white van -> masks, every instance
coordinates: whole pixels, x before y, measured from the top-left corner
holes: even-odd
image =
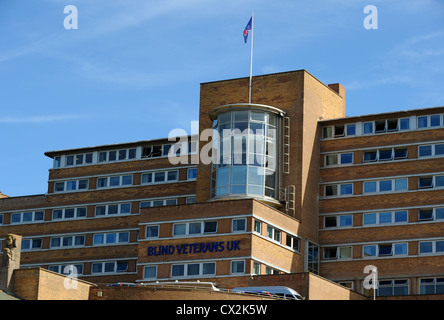
[[[262,287],[241,287],[233,288],[230,292],[239,293],[260,294],[265,296],[266,295],[273,297],[277,297],[285,299],[298,300],[303,300],[302,296],[297,292],[291,288],[283,286],[264,286]]]

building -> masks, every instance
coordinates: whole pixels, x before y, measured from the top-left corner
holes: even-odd
[[[333,283],[332,300],[337,288],[350,287],[348,298],[370,293],[364,288],[366,266],[377,266],[380,296],[443,294],[444,282],[444,228],[444,164],[442,160],[444,141],[444,107],[345,118],[345,88],[339,84],[326,85],[304,70],[253,77],[252,103],[248,103],[249,78],[201,83],[199,123],[199,135],[179,137],[174,141],[163,139],[45,152],[55,163],[49,174],[47,194],[0,199],[0,238],[9,233],[22,234],[22,267],[38,267],[61,273],[72,273],[90,283],[138,282],[184,280],[213,281],[226,288],[247,285],[287,284],[306,296],[316,296],[303,279],[312,275],[323,276],[325,288]]]

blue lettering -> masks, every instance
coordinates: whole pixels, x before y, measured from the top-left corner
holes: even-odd
[[[224,243],[224,241],[217,242],[197,243],[175,245],[169,245],[151,246],[147,248],[147,256],[167,255],[171,255],[177,252],[177,254],[190,254],[194,253],[217,252],[221,252],[225,250],[231,251],[240,250],[240,240],[235,240]]]
[[[231,242],[227,244],[227,250],[229,251],[236,250],[240,250],[239,246],[240,240],[238,241],[231,241]]]

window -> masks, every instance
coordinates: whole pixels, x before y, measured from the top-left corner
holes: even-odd
[[[330,185],[326,185],[325,188],[325,196],[337,196],[352,195],[353,193],[353,184],[351,183],[346,183],[348,184]]]
[[[331,138],[333,135],[333,128],[331,127],[323,127],[323,138]]]
[[[42,248],[42,239],[23,239],[22,241],[22,245],[21,250],[23,251],[27,251],[38,250]]]
[[[118,176],[110,177],[98,178],[97,181],[97,188],[111,188],[128,186],[133,184],[133,176],[131,175],[125,175],[123,176]]]
[[[432,145],[423,145],[418,147],[418,156],[421,157],[439,157],[444,155],[444,144],[436,144]]]
[[[335,138],[339,137],[352,136],[356,135],[356,124],[348,124],[346,125],[340,124],[338,125],[331,126],[325,127],[323,127],[322,132],[323,138],[330,138],[334,137]]]
[[[364,245],[363,248],[363,256],[364,258],[369,257],[381,257],[401,255],[407,255],[408,251],[408,244],[406,243],[393,243],[395,244],[387,243],[389,244],[383,243],[385,244],[373,245]]]
[[[125,243],[129,243],[129,232],[118,232],[116,233],[115,233],[94,234],[93,239],[93,245],[105,245],[112,244]]]
[[[178,170],[173,170],[171,171],[162,171],[146,173],[142,174],[141,178],[142,184],[163,183],[167,182],[176,181],[178,180]]]
[[[56,168],[60,168],[61,166],[61,158],[60,156],[56,156],[55,158],[54,156],[54,163],[53,167]]]
[[[186,200],[186,204],[192,204],[196,203],[196,197],[187,197]]]
[[[173,225],[173,236],[179,236],[194,235],[199,234],[216,233],[217,231],[217,221],[202,221],[198,222],[180,223]]]
[[[288,233],[286,237],[286,241],[285,245],[290,248],[296,251],[299,251],[300,249],[300,239],[296,237],[289,234]]]
[[[159,226],[157,225],[155,226],[147,226],[146,229],[146,238],[158,238],[159,236]]]
[[[275,228],[271,226],[267,226],[267,236],[268,238],[280,243],[281,241],[281,232],[280,230]]]
[[[363,225],[365,226],[370,225],[389,224],[406,223],[408,219],[408,212],[404,210],[404,211],[387,212],[375,213],[364,213],[363,218]]]
[[[364,124],[363,129],[363,133],[366,134],[373,134],[373,122],[367,122],[365,123]]]
[[[12,213],[11,216],[11,224],[27,223],[38,222],[42,222],[44,219],[44,211],[35,211],[33,212]]]
[[[253,274],[256,275],[260,275],[260,263],[259,263],[255,261],[253,263]]]
[[[157,266],[145,266],[144,269],[144,273],[143,275],[144,279],[156,279],[157,277]]]
[[[352,248],[351,246],[348,246],[344,247],[328,247],[324,249],[324,259],[327,260],[344,259],[348,259],[352,258]]]
[[[433,220],[433,209],[421,209],[419,210],[418,219],[420,221],[428,221]]]
[[[256,232],[260,234],[261,234],[262,226],[262,222],[256,219],[254,222],[254,232]]]
[[[154,145],[156,146],[151,146],[143,147],[142,152],[142,158],[154,158],[163,156],[163,149],[162,145]],[[169,151],[169,148],[168,149]]]
[[[403,279],[395,280],[384,280],[378,281],[378,285],[376,293],[377,296],[389,296],[408,295],[409,290],[409,286],[408,281],[409,280]]]
[[[421,189],[426,188],[432,188],[433,186],[433,177],[419,177],[419,186],[417,186]]]
[[[335,125],[334,128],[334,137],[341,137],[345,136],[344,125]]]
[[[140,208],[158,207],[162,206],[175,205],[177,204],[177,199],[175,198],[173,199],[156,200],[148,201],[144,201],[140,202]]]
[[[85,179],[83,180],[75,180],[62,182],[58,182],[54,183],[54,192],[68,192],[86,190],[88,189],[89,180]]]
[[[246,219],[244,218],[242,219],[233,219],[232,222],[232,231],[235,232],[246,231]]]
[[[83,235],[76,235],[78,236],[73,236],[55,237],[51,238],[50,243],[50,247],[53,248],[75,247],[79,247],[84,246],[85,242],[85,236]]]
[[[400,130],[409,130],[410,128],[410,119],[408,118],[403,118],[399,120],[400,122]]]
[[[236,260],[231,262],[231,274],[241,274],[245,273],[245,261],[243,260]]]
[[[126,272],[128,269],[128,262],[126,261],[117,261],[113,262],[106,262],[92,263],[91,269],[91,273],[95,274],[100,273],[115,273]]]
[[[404,191],[408,189],[408,180],[406,179],[396,179],[392,180],[369,181],[363,183],[363,190],[364,194],[369,193],[387,192],[400,191]]]
[[[120,204],[99,205],[95,207],[95,215],[96,217],[101,216],[130,214],[131,212],[131,204],[129,203],[124,203]]]
[[[388,149],[381,149],[369,151],[365,151],[363,157],[363,161],[365,162],[386,161],[395,160],[406,159],[408,154],[407,149],[408,148],[390,148]]]
[[[441,241],[429,241],[419,242],[419,254],[440,254],[444,253],[444,240],[439,240]]]
[[[319,259],[320,261],[319,254],[319,246],[312,242],[308,241],[306,242],[307,250],[307,255],[306,259],[307,267],[307,271],[312,272],[315,274],[319,274]]]
[[[137,155],[137,150],[136,148],[132,148],[130,149],[125,149],[106,151],[99,152],[98,157],[98,161],[99,163],[120,161],[131,160],[136,159]]]
[[[57,209],[53,209],[52,212],[52,220],[71,219],[85,218],[87,214],[87,208],[85,207],[80,207],[78,208],[73,208]]]
[[[195,180],[197,177],[197,168],[192,168],[187,170],[187,179],[190,180]]]
[[[325,160],[325,166],[341,165],[348,164],[352,164],[353,162],[353,153],[341,153],[343,154],[338,154],[326,155]]]
[[[76,264],[72,265],[52,265],[48,266],[48,270],[62,274],[69,276],[68,275],[74,276],[73,275],[73,274],[78,275],[82,275],[83,273],[83,264]]]
[[[423,177],[419,177],[418,185],[419,189],[432,188],[437,188],[444,187],[444,176],[427,176]]]
[[[438,277],[436,278],[430,278],[420,279],[420,294],[443,294],[444,292],[444,277]]]
[[[189,277],[204,276],[215,275],[216,271],[216,262],[201,262],[203,263],[198,263],[178,264],[172,265],[171,270],[171,277]]]
[[[340,216],[326,216],[324,219],[324,225],[326,228],[335,227],[352,227],[353,223],[353,215],[342,215]]]
[[[350,125],[346,125],[346,135],[348,136],[352,136],[356,135],[356,125],[354,124],[348,124]]]
[[[441,127],[443,125],[442,120],[442,115],[430,115],[426,116],[418,116],[417,119],[418,128],[420,129],[427,128]]]

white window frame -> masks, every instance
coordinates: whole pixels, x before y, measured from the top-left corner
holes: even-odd
[[[231,230],[233,233],[237,233],[244,232],[247,230],[247,219],[245,218],[233,218],[232,221],[232,225],[231,223],[232,227]],[[244,227],[242,230],[238,229],[240,230],[236,230],[234,229],[235,223],[235,221],[244,221]]]
[[[45,217],[45,211],[43,210],[36,210],[36,211],[16,212],[12,213],[11,216],[10,220],[10,224],[15,224],[13,225],[19,224],[38,223],[46,222],[44,221]],[[32,218],[28,221],[24,221],[24,215],[26,214],[31,214]],[[13,221],[13,216],[17,216],[20,215],[20,221]],[[36,220],[36,213],[42,214],[42,219],[40,219]]]
[[[245,260],[231,260],[230,263],[230,274],[234,275],[245,274],[246,270],[246,264]],[[242,263],[243,265],[243,271],[234,271],[234,263]]]
[[[197,221],[184,222],[176,223],[173,224],[172,233],[173,237],[192,237],[202,235],[212,234],[216,234],[218,229],[218,224],[219,226],[218,220],[210,219],[209,220]],[[212,222],[216,222],[216,230],[214,231],[209,232],[205,232],[205,225],[206,223],[210,223]],[[197,224],[200,223],[200,233],[190,233],[190,224]],[[175,226],[177,226],[178,225],[185,225],[185,233],[183,234],[175,234]]]
[[[145,238],[148,239],[158,239],[159,237],[160,229],[160,225],[147,225],[145,231]],[[157,228],[157,236],[148,236],[148,228]]]
[[[70,236],[65,236],[51,237],[50,240],[50,248],[53,249],[65,249],[83,247],[85,246],[85,242],[86,236],[84,235],[74,235]],[[75,242],[77,237],[83,237],[83,244],[80,245],[76,245]],[[60,245],[58,246],[53,246],[52,242],[53,240],[54,239],[59,239],[60,243]],[[65,245],[63,244],[65,237],[66,239],[71,238],[71,245]]]
[[[146,280],[152,280],[157,279],[158,269],[157,265],[147,265],[149,266],[144,266],[143,271],[143,279]],[[149,268],[154,268],[155,270],[155,276],[153,277],[146,277],[146,269]]]
[[[117,245],[126,244],[130,243],[130,232],[128,231],[115,231],[117,232],[113,232],[99,233],[93,234],[93,246],[110,246]],[[127,234],[128,240],[126,241],[120,241],[121,234]],[[96,243],[96,236],[103,236],[103,242],[101,243]],[[114,235],[115,239],[115,241],[108,241],[108,236],[112,236],[110,235]]]
[[[104,274],[115,274],[126,273],[128,270],[129,266],[129,262],[125,260],[120,260],[116,261],[109,261],[99,262],[95,262],[91,264],[91,274],[97,275]],[[126,263],[126,270],[124,271],[118,271],[117,268],[119,263]],[[105,271],[105,265],[108,264],[112,264],[110,263],[114,263],[113,271]],[[103,270],[100,272],[94,272],[94,265],[98,265],[100,264],[102,265],[101,269]]]

